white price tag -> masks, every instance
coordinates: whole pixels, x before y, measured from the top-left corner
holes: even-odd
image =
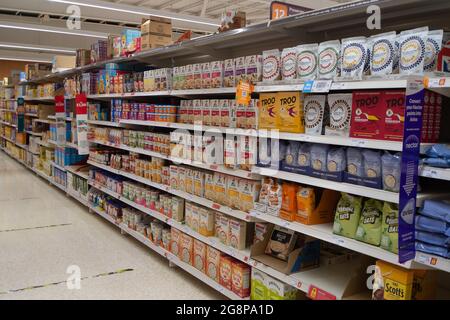
[[[355,139],[351,139],[350,141],[350,145],[356,147],[364,147],[366,146],[366,142],[365,140]]]
[[[426,169],[424,170],[423,170],[422,174],[424,177],[437,178],[438,176],[438,172],[436,170],[430,169]]]
[[[315,80],[312,86],[311,92],[314,93],[327,93],[330,91],[332,84],[332,80]]]

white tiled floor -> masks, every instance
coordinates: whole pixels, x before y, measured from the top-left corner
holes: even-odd
[[[0,151],[0,299],[185,299],[224,299],[221,295],[182,270],[169,267],[167,261],[132,238],[121,235],[119,229],[100,217],[92,214],[84,207]],[[81,267],[81,277],[88,277],[131,267],[133,271],[101,277],[81,280],[81,290],[69,290],[65,283],[46,287],[14,292],[14,290],[57,282],[66,281],[68,275],[65,270],[72,264]],[[62,225],[38,229],[10,231],[4,230],[40,227],[39,226]]]

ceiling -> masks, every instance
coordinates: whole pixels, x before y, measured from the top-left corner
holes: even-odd
[[[268,21],[270,0],[172,0],[22,0],[0,0],[0,54],[0,59],[19,58],[48,61],[55,54],[70,54],[64,50],[72,50],[78,48],[89,48],[91,44],[99,38],[93,37],[87,37],[86,33],[96,36],[106,36],[110,34],[119,34],[123,28],[138,28],[142,19],[151,15],[171,16],[175,35],[179,34],[187,30],[194,30],[194,36],[212,33],[216,31],[220,22],[221,15],[226,9],[246,11],[248,25]],[[352,0],[291,0],[287,2],[314,9],[327,7]],[[81,15],[81,30],[70,31],[67,26],[69,15],[67,11],[69,6],[75,3],[79,6]],[[38,28],[59,30],[66,33],[44,32],[34,30]],[[43,48],[58,49],[64,51],[58,53],[54,52],[44,51]],[[12,24],[16,25],[15,29],[1,27]],[[32,46],[34,50],[22,48]],[[7,48],[13,44],[14,48]]]

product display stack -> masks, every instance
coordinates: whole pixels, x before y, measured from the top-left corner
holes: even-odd
[[[90,50],[78,49],[73,68],[65,68],[68,62],[58,58],[60,75],[51,74],[51,66],[27,65],[26,81],[3,87],[0,117],[2,150],[81,203],[174,264],[231,299],[272,300],[339,300],[343,299],[414,300],[449,298],[450,294],[450,146],[450,133],[445,126],[450,114],[450,73],[444,68],[448,57],[448,25],[418,25],[400,3],[394,12],[397,22],[389,21],[389,33],[343,28],[351,8],[344,4],[336,7],[337,13],[318,10],[273,22],[293,33],[309,25],[319,28],[306,41],[283,34],[282,42],[275,42],[271,25],[263,27],[267,34],[259,33],[262,25],[243,28],[241,33],[210,35],[201,39],[210,50],[195,54],[189,49],[199,42],[196,38],[172,46],[172,20],[154,17],[144,19],[140,30],[124,29],[123,34],[93,43]],[[227,57],[211,54],[220,47],[230,47]],[[368,271],[373,269],[374,282],[370,289],[367,285]],[[319,21],[336,20],[336,31]]]

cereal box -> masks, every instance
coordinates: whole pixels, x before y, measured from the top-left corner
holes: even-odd
[[[258,181],[249,180],[245,179],[241,179],[239,183],[239,194],[240,200],[238,208],[243,211],[248,212],[254,207],[254,202],[257,200],[261,186],[261,183]]]
[[[172,197],[171,205],[172,219],[176,220],[174,221],[182,222],[184,219],[184,199],[176,197]]]
[[[276,279],[270,277],[267,281],[268,299],[269,300],[295,300],[297,296],[298,290],[295,288],[283,282]]]
[[[211,125],[211,115],[210,100],[208,99],[203,99],[205,100],[201,100],[202,110],[202,123],[207,126]]]
[[[226,189],[226,175],[221,173],[215,172],[214,175],[214,183],[215,187],[214,189],[216,202],[221,203],[221,204],[225,203]]]
[[[224,87],[234,87],[236,86],[235,79],[235,59],[228,59],[224,61]]]
[[[186,188],[185,181],[186,168],[182,166],[179,166],[178,169],[178,190],[182,191],[184,192]]]
[[[253,244],[264,241],[266,233],[267,233],[268,229],[268,224],[263,222],[255,222],[254,229],[254,233]]]
[[[237,157],[239,166],[242,170],[246,170],[250,171],[254,164],[256,164],[257,156],[257,137],[245,136],[238,136],[237,139]]]
[[[195,100],[193,100],[193,119],[194,123],[198,124],[202,124],[203,118],[203,110],[202,101],[204,100],[197,99]]]
[[[186,85],[186,89],[194,89],[195,87],[194,69],[194,65],[190,64],[185,67],[185,73]]]
[[[373,300],[411,300],[414,275],[414,270],[410,270],[379,260],[376,263],[376,269],[373,287]]]
[[[198,232],[199,232],[199,227],[200,211],[200,207],[196,206],[197,205],[192,205],[191,218],[191,224],[190,226],[193,231]]]
[[[297,50],[294,46],[293,48],[284,48],[281,54],[281,69],[282,79],[285,80],[291,80],[296,78],[297,76],[296,72],[297,70],[297,64],[296,66],[297,58]]]
[[[232,290],[232,283],[231,279],[232,273],[232,266],[233,258],[232,258],[228,256],[223,256],[220,258],[219,275],[219,283],[224,287],[229,290]]]
[[[235,79],[237,85],[241,80],[244,81],[246,80],[246,72],[245,57],[239,57],[235,59]]]
[[[170,252],[174,254],[175,256],[180,257],[181,253],[180,248],[181,235],[182,235],[181,231],[175,228],[171,228],[171,239]]]
[[[194,152],[193,156],[193,160],[198,162],[201,163],[203,162],[203,139],[202,135],[196,134],[193,137],[193,152]]]
[[[382,109],[384,113],[383,117],[384,123],[382,126],[383,128],[383,139],[387,140],[396,141],[402,141],[404,132],[405,104],[405,91],[393,91],[384,91],[382,98]]]
[[[202,87],[202,65],[199,63],[195,63],[193,67],[194,69],[194,89],[201,89]]]
[[[247,126],[247,116],[246,118],[247,107],[241,104],[238,104],[236,110],[236,127],[245,129]]]
[[[190,236],[186,234],[182,233],[181,238],[180,246],[181,252],[181,257],[180,257],[182,261],[191,265],[193,264],[193,245],[194,239]]]
[[[170,184],[171,188],[176,189],[178,189],[178,181],[179,183],[178,174],[178,166],[172,165],[170,167]]]
[[[231,168],[236,168],[237,166],[237,150],[236,152],[237,145],[236,136],[230,135],[226,135],[224,142],[224,162],[226,167]]]
[[[204,176],[204,172],[198,170],[194,172],[194,195],[195,195],[199,197],[204,197],[204,181],[205,183]]]
[[[226,191],[227,189],[226,200],[226,205],[232,208],[236,208],[239,201],[240,201],[239,194],[239,184],[240,178],[233,176],[228,176],[227,179],[227,186]]]
[[[248,228],[251,224],[248,224],[244,221],[236,219],[230,218],[229,221],[229,233],[230,245],[231,247],[236,249],[241,250],[245,249],[247,242],[247,234]]]
[[[179,81],[179,89],[182,90],[186,89],[187,88],[186,73],[186,66],[181,66],[180,68],[179,66],[179,71],[178,75]]]
[[[284,132],[297,133],[305,133],[304,123],[303,102],[299,92],[281,92],[277,94],[277,100],[279,111],[279,122],[280,130]]]
[[[239,296],[243,298],[250,296],[250,278],[251,268],[246,264],[242,262],[238,261],[233,261],[232,264],[231,278],[232,280],[232,291]]]
[[[221,124],[221,100],[217,99],[214,99],[210,100],[210,111],[211,121],[210,125],[213,126],[220,126]]]
[[[211,67],[209,62],[202,64],[202,88],[211,88]]]
[[[206,260],[207,264],[206,271],[206,275],[212,279],[219,283],[220,265],[221,258],[224,254],[218,250],[213,248],[213,247],[208,246],[207,249],[207,256]]]
[[[214,212],[208,209],[204,208],[200,208],[199,213],[199,233],[204,236],[209,237],[214,235]]]
[[[280,105],[279,105],[277,97],[277,93],[260,93],[260,102],[259,121],[258,119],[260,129],[277,129],[281,127],[280,122],[279,113],[279,109]]]
[[[258,127],[258,122],[259,104],[259,100],[257,99],[251,99],[249,105],[246,110],[246,128],[249,129],[257,129]]]
[[[230,241],[229,240],[229,218],[225,215],[220,215],[220,217],[216,217],[216,223],[218,223],[218,237],[221,242],[226,245],[229,245]]]
[[[223,85],[223,61],[215,61],[210,63],[211,69],[211,87],[214,88],[221,88]]]
[[[214,189],[215,188],[214,183],[214,174],[211,172],[206,172],[205,175],[205,192],[204,194],[206,199],[208,199],[212,201],[216,201],[216,199]]]
[[[194,239],[193,247],[194,259],[194,264],[193,264],[195,268],[204,273],[206,272],[206,257],[207,245],[204,243],[196,239]]]
[[[194,172],[196,172],[192,169],[186,168],[185,175],[185,191],[188,193],[193,194],[194,192]]]
[[[236,116],[237,108],[236,103],[234,99],[230,100],[228,100],[225,99],[220,101],[222,102],[220,107],[221,111],[221,126],[225,128],[236,128]]]
[[[215,212],[214,227],[214,236],[217,238],[219,238],[220,230],[221,230],[220,225],[220,220],[223,215],[223,214],[217,211]]]
[[[173,67],[173,76],[172,78],[173,84],[172,86],[174,90],[178,90],[180,88],[179,75],[179,67]],[[144,81],[144,89],[145,87],[145,79]]]
[[[187,123],[192,124],[194,123],[194,113],[193,100],[186,100],[186,111],[187,115],[186,120],[187,118]]]
[[[378,139],[382,138],[382,126],[384,115],[382,104],[382,92],[378,91],[372,91],[368,92],[354,92],[352,102],[353,103],[352,110],[352,114],[350,130],[350,137],[368,139]]]
[[[188,227],[192,228],[192,218],[193,204],[189,202],[186,202],[185,205],[185,223]]]
[[[249,82],[254,84],[258,82],[262,81],[262,55],[250,55],[252,56],[247,56],[245,59],[246,73],[246,78]]]

